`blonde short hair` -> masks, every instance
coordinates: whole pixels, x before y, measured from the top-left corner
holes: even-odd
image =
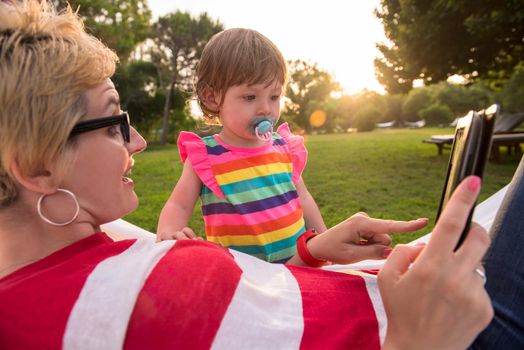
[[[83,23],[70,7],[58,13],[46,0],[24,0],[8,2],[0,0],[0,208],[7,206],[16,199],[16,189],[15,182],[10,170],[13,159],[17,161],[21,173],[25,175],[37,175],[53,166],[63,169],[73,153],[68,142],[70,132],[77,121],[85,115],[86,109],[83,93],[113,75],[118,57],[97,39],[83,31]]]
[[[277,80],[284,86],[287,79],[287,65],[281,52],[268,38],[255,30],[239,28],[234,28],[223,31],[213,36],[207,44],[204,49],[196,70],[196,79],[195,88],[197,101],[206,119],[210,121],[217,121],[217,111],[210,110],[202,100],[202,94],[205,89],[210,88],[221,96],[220,106],[222,104],[225,93],[229,87],[244,84],[270,83]]]

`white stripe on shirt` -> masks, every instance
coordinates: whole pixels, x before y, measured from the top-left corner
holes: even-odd
[[[110,257],[99,263],[88,277],[74,306],[67,323],[63,341],[63,349],[67,350],[72,349],[76,350],[91,349],[95,350],[114,349],[122,349],[129,320],[138,296],[149,274],[158,261],[172,248],[176,241],[163,241],[155,244],[154,239],[139,239],[126,250],[118,255]]]
[[[298,349],[301,342],[304,326],[301,291],[295,278],[285,266],[280,264],[271,264],[250,256],[231,250],[230,251],[243,272],[237,288],[220,326],[212,346],[213,349]]]
[[[387,330],[387,318],[377,282],[377,277],[370,275],[362,274],[361,276],[365,281],[368,294],[372,302],[375,313],[377,320],[381,347],[383,345],[385,338]]]

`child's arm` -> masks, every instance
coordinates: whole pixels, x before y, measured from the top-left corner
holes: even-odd
[[[322,233],[327,229],[315,200],[309,192],[301,176],[296,185],[297,192],[303,210],[305,223],[307,228],[311,229],[315,229],[318,233]]]
[[[188,159],[184,164],[182,174],[174,189],[162,210],[160,214],[157,231],[157,241],[168,239],[178,239],[197,238],[194,233],[187,225],[192,214],[193,210],[201,189],[202,184],[196,173],[192,167]]]

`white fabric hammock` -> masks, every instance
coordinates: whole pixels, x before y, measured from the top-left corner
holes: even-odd
[[[503,188],[481,203],[477,205],[474,213],[473,220],[489,231],[509,185]],[[102,229],[110,234],[124,239],[135,238],[148,238],[154,240],[156,235],[122,219],[119,219],[112,222],[102,225]],[[333,270],[347,270],[378,269],[383,265],[385,260],[365,260],[354,264],[346,265],[331,265],[323,268]],[[414,244],[421,242],[428,242],[431,234],[429,233],[409,243]]]

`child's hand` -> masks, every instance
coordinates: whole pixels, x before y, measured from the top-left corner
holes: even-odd
[[[308,249],[315,258],[328,261],[339,264],[347,264],[356,262],[367,259],[383,259],[387,257],[392,250],[389,246],[391,242],[389,234],[395,233],[416,231],[427,225],[428,220],[426,218],[409,221],[404,221],[384,220],[371,218],[365,213],[358,213],[339,224],[331,228],[325,232],[309,240],[307,244]]]
[[[158,232],[157,235],[157,242],[165,240],[175,240],[196,239],[202,239],[201,237],[197,237],[193,230],[189,227],[185,227],[181,229],[182,230],[171,232]]]

